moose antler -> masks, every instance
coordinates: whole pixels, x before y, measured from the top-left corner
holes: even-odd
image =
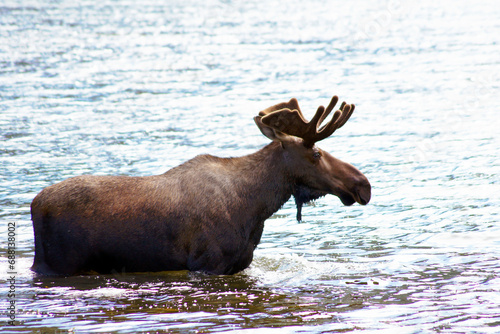
[[[278,104],[268,108],[260,112],[261,120],[264,124],[282,132],[286,134],[302,138],[306,146],[311,147],[317,142],[326,138],[333,134],[333,132],[345,124],[352,114],[355,108],[354,104],[347,104],[343,102],[339,110],[335,111],[330,121],[318,130],[319,126],[331,112],[338,101],[338,97],[334,95],[326,109],[322,106],[318,107],[316,114],[308,123],[300,110],[297,99],[293,98],[288,102]]]

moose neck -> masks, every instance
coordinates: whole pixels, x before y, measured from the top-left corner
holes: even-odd
[[[293,191],[293,180],[289,177],[286,167],[286,162],[284,158],[284,151],[279,142],[273,142],[260,150],[252,154],[243,157],[231,159],[239,175],[238,182],[242,193],[242,197],[247,198],[250,211],[255,210],[254,215],[259,220],[264,220],[270,217],[274,212],[278,211],[291,196]]]

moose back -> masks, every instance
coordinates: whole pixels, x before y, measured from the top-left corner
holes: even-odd
[[[71,275],[93,271],[100,273],[182,270],[199,271],[214,274],[233,274],[247,268],[252,261],[253,253],[261,238],[265,221],[293,195],[297,206],[297,219],[301,220],[301,209],[303,204],[328,194],[338,196],[344,205],[368,204],[371,194],[371,186],[366,177],[352,165],[341,161],[317,147],[315,143],[329,136],[349,119],[355,106],[343,103],[325,126],[319,127],[339,100],[335,95],[326,109],[321,105],[310,122],[306,121],[295,99],[275,105],[260,112],[254,119],[259,128],[272,142],[253,154],[235,158],[221,158],[209,155],[198,156],[160,175],[142,177],[85,175],[71,178],[43,189],[32,201],[31,210],[35,239],[35,256],[32,270],[43,275]]]

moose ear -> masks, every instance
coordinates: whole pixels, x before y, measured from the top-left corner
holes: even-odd
[[[282,132],[264,124],[261,120],[262,116],[255,116],[254,120],[260,130],[265,136],[274,141],[278,141],[283,142],[287,140],[289,136]]]

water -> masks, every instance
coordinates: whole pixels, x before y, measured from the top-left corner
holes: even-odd
[[[408,4],[396,1],[194,1],[20,1],[8,1],[0,4],[0,162],[1,318],[3,332],[175,332],[352,332],[499,332],[500,328],[499,128],[500,10],[494,1],[421,1]],[[292,200],[266,222],[263,237],[250,268],[234,276],[210,276],[185,272],[105,275],[64,278],[35,278],[29,270],[35,252],[28,204],[46,186],[79,174],[144,175],[159,174],[201,152],[222,156],[240,156],[256,151],[268,142],[251,120],[263,108],[296,96],[308,116],[320,104],[327,104],[333,93],[358,106],[347,125],[318,146],[364,171],[374,187],[370,205],[345,207],[332,195],[304,208],[302,224],[295,221],[295,208]],[[16,223],[16,298],[9,298],[7,244],[9,223]],[[16,326],[8,326],[7,310],[10,300],[16,301]]]

